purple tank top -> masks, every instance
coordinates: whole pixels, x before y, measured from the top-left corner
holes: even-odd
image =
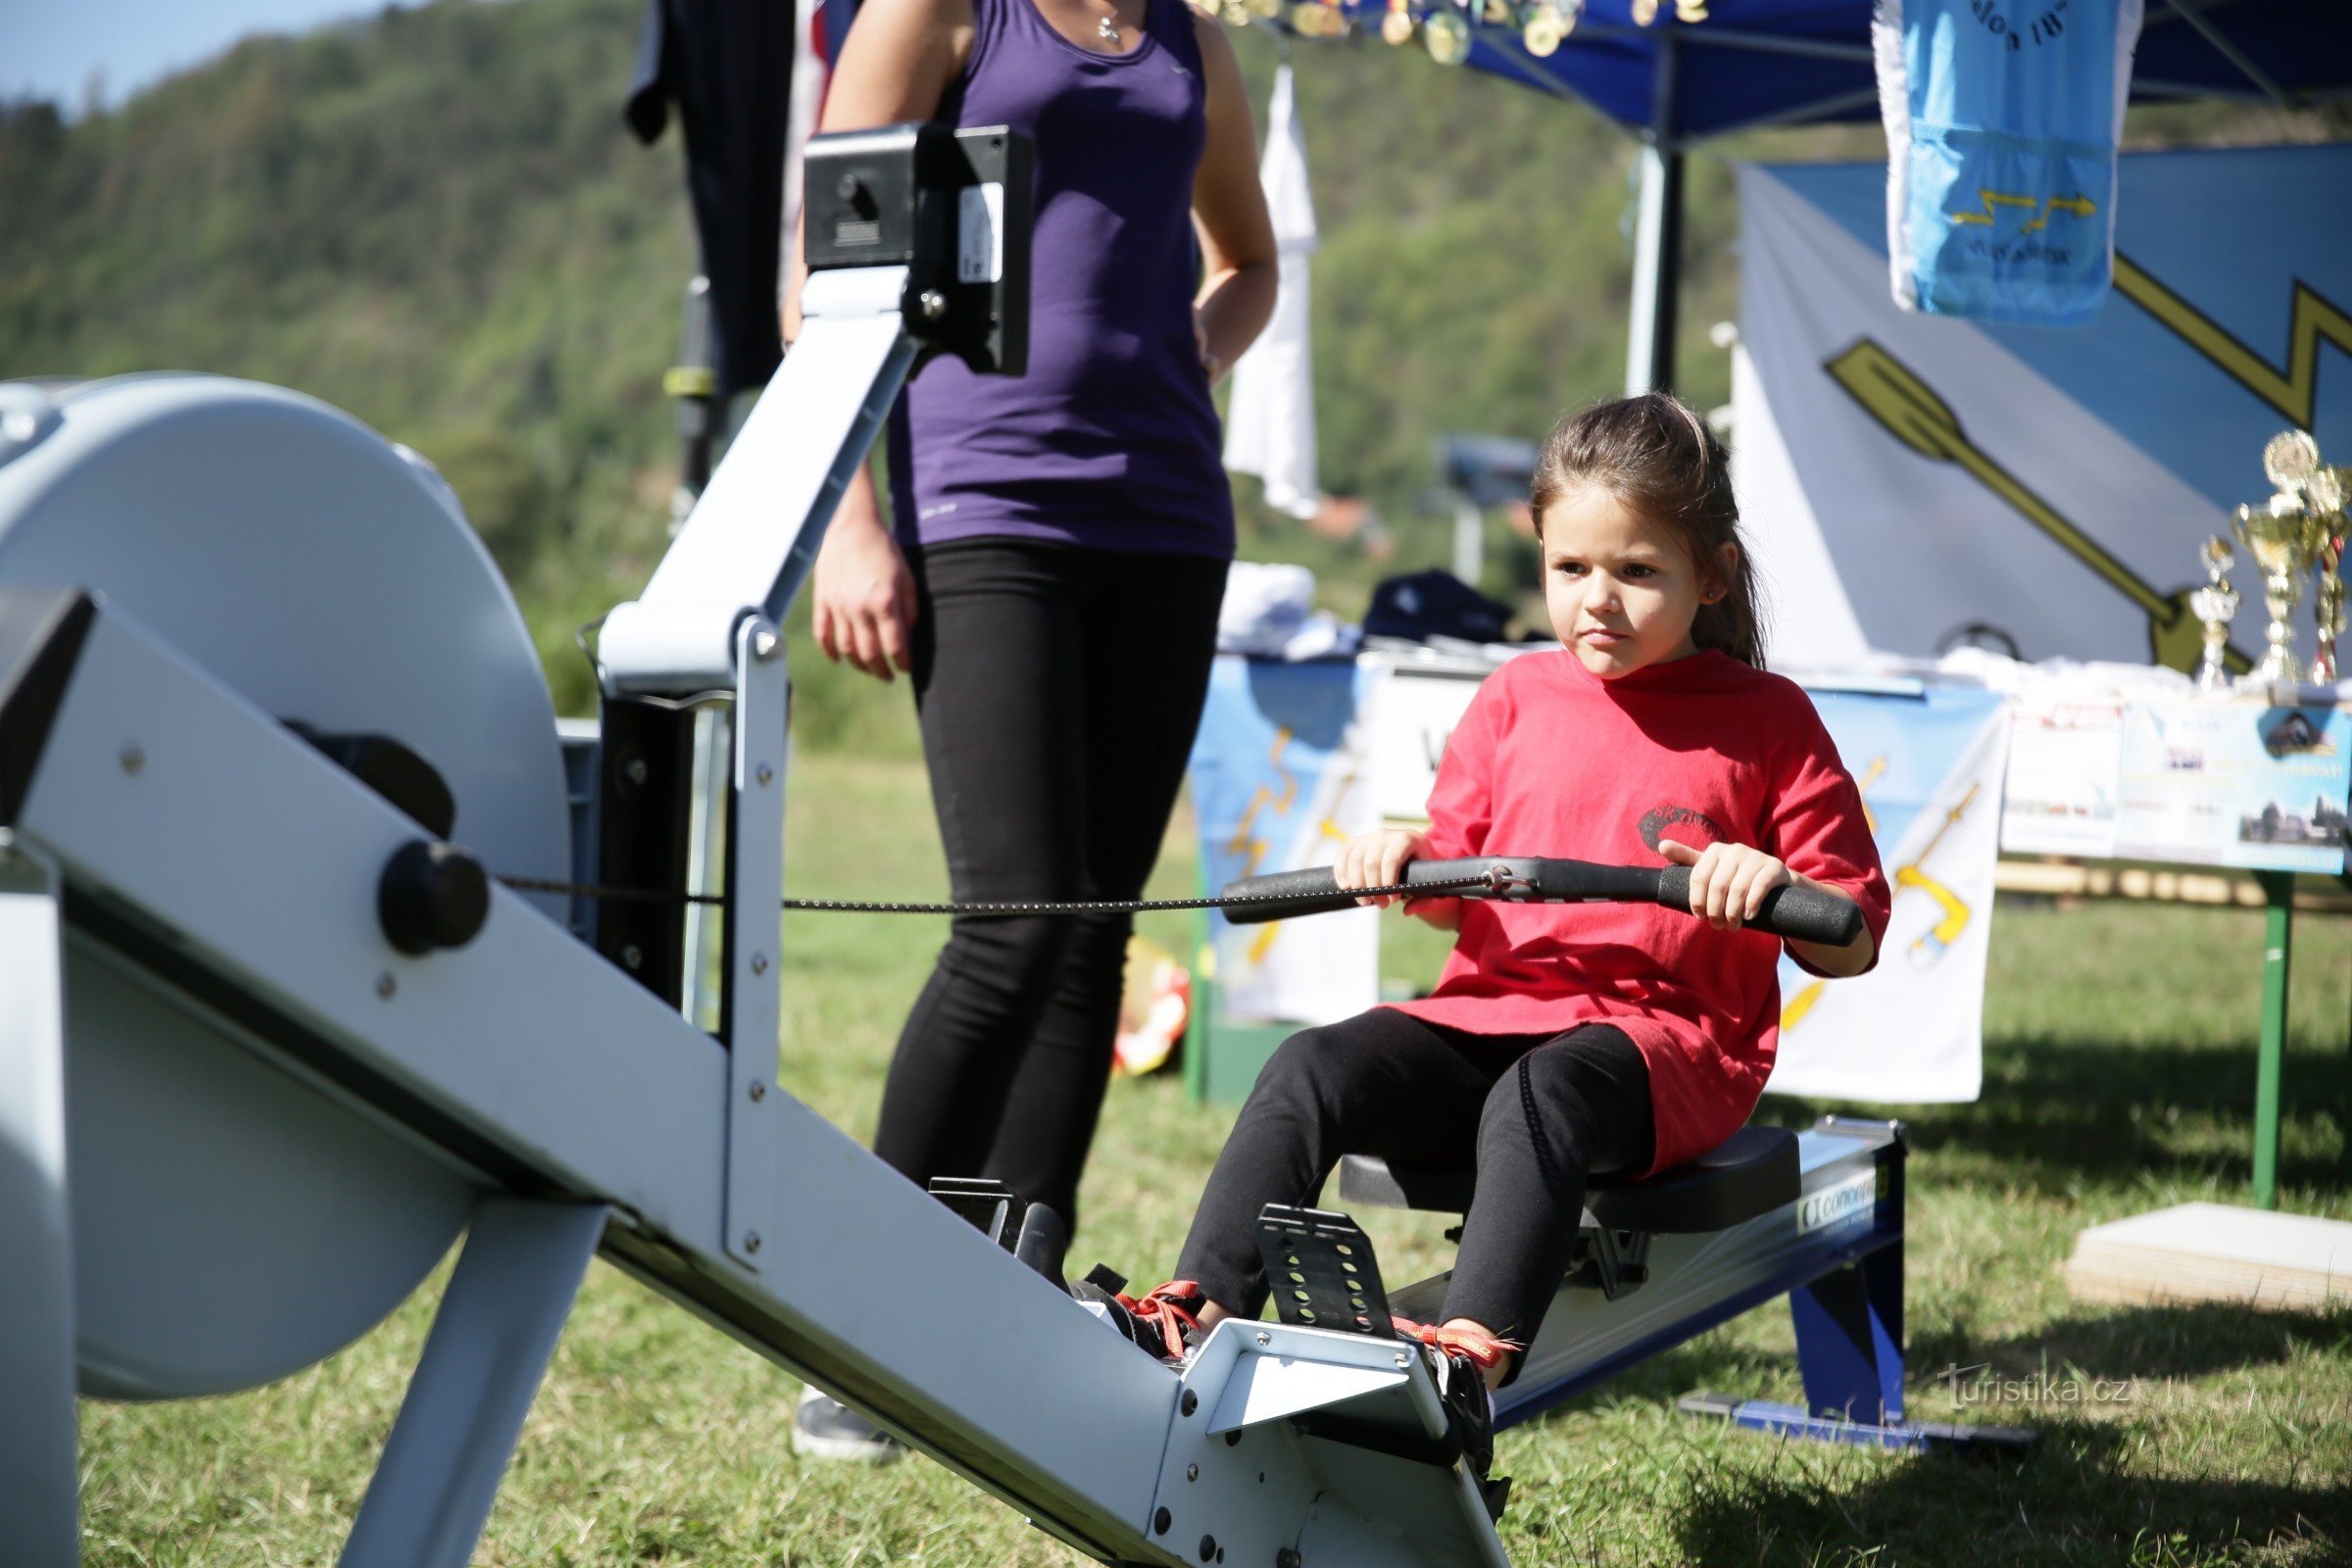
[[[890,470],[899,538],[930,545],[978,536],[1041,538],[1102,549],[1231,558],[1235,546],[1231,494],[1222,466],[1217,418],[1196,347],[1191,302],[1199,273],[1189,211],[1205,131],[1203,73],[1192,13],[1183,0],[1149,0],[1142,43],[1125,55],[1093,54],[1057,34],[1030,0],[974,0],[977,31],[965,69],[945,94],[938,118],[960,126],[1006,124],[1035,138],[1035,195],[1029,368],[1022,377],[977,375],[950,357],[931,360],[904,393],[891,420]]]

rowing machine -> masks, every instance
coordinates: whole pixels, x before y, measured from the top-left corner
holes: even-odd
[[[67,1568],[77,1556],[75,1396],[165,1399],[238,1390],[293,1373],[368,1331],[466,1239],[342,1560],[353,1568],[458,1568],[468,1559],[589,1259],[598,1254],[769,1358],[834,1393],[1085,1553],[1115,1564],[1503,1568],[1500,1544],[1468,1469],[1309,1434],[1292,1419],[1334,1406],[1392,1447],[1446,1430],[1430,1364],[1398,1344],[1282,1324],[1223,1325],[1182,1373],[1140,1353],[1047,1279],[810,1111],[776,1082],[785,679],[776,627],[893,393],[923,353],[956,352],[990,369],[1017,364],[1026,199],[1021,144],[1004,133],[905,127],[811,145],[808,326],[644,593],[607,617],[599,643],[606,723],[579,837],[567,813],[567,770],[534,648],[510,594],[436,474],[340,414],[284,391],[203,376],[126,377],[64,389],[0,384],[0,1557],[24,1568]],[[721,1019],[714,1038],[677,1011],[691,767],[677,723],[708,703],[732,711]],[[637,889],[580,939],[562,901],[483,874]],[[992,1303],[988,1315],[941,1315],[906,1284],[909,1256]]]

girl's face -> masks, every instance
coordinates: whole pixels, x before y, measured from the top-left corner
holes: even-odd
[[[1554,631],[1587,669],[1605,680],[1695,653],[1691,629],[1700,606],[1719,600],[1738,564],[1738,546],[1722,545],[1716,572],[1702,572],[1673,534],[1632,511],[1606,488],[1589,484],[1572,488],[1552,504],[1540,518],[1547,612]]]

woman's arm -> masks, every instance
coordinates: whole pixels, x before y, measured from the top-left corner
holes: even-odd
[[[882,517],[878,495],[868,465],[860,465],[839,504],[815,563],[811,592],[811,627],[820,652],[887,682],[911,663],[909,633],[918,613],[912,577]],[[947,86],[969,56],[975,28],[971,0],[866,0],[844,42],[820,116],[819,131],[866,128],[933,118]],[[796,230],[782,313],[783,337],[790,343],[803,323],[799,305],[807,277],[802,234]]]
[[[865,0],[841,49],[826,94],[817,129],[821,133],[932,120],[949,84],[967,61],[977,27],[971,0]],[[783,305],[783,335],[787,342],[797,337],[801,322],[800,300],[807,276],[802,236],[796,232]]]
[[[1203,256],[1203,279],[1195,304],[1204,363],[1212,382],[1221,377],[1261,332],[1274,308],[1278,284],[1278,257],[1272,226],[1257,170],[1257,149],[1249,100],[1234,51],[1220,24],[1198,12],[1195,21],[1205,79],[1206,141],[1195,180],[1193,214]]]

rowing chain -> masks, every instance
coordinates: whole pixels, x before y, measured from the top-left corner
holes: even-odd
[[[1296,892],[1155,900],[1050,902],[878,902],[784,898],[780,907],[793,911],[1011,916],[1085,913],[1130,913],[1234,907],[1298,900]],[[598,900],[650,903],[684,903],[710,906],[725,905],[725,896],[567,882],[517,876],[500,876],[499,882],[518,891],[575,895]],[[1480,874],[1409,885],[1398,884],[1348,890],[1358,897],[1430,895],[1492,885],[1490,875]]]

